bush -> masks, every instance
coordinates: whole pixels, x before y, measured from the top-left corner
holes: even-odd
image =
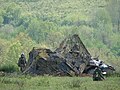
[[[9,65],[5,64],[7,65],[1,65],[0,67],[0,71],[7,72],[7,73],[11,73],[17,71],[17,68],[13,65]]]

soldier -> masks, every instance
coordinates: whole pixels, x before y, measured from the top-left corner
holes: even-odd
[[[18,61],[18,66],[20,67],[20,71],[23,72],[25,68],[27,61],[26,63],[26,59],[24,53],[22,53],[21,56]]]
[[[102,72],[100,68],[98,67],[100,66],[97,66],[94,71],[93,76],[93,81],[101,81],[105,79],[103,75],[102,76]]]

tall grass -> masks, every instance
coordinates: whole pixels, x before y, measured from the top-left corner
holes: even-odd
[[[12,76],[8,76],[0,77],[0,90],[120,90],[120,86],[119,88],[120,82],[120,77],[107,77],[105,81],[101,81],[97,82],[98,81],[92,81],[92,77],[60,77],[44,76],[34,76],[34,77],[27,75],[10,75]]]

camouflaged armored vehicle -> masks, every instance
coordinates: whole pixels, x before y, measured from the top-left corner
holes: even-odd
[[[68,75],[70,76],[79,75],[83,73],[90,74],[88,73],[93,74],[89,71],[94,69],[93,67],[95,66],[91,65],[91,61],[93,61],[90,54],[86,48],[85,47],[81,40],[77,34],[74,35],[69,37],[62,41],[62,42],[59,47],[54,51],[49,50],[51,49],[39,48],[33,48],[29,54],[29,58],[25,71],[23,73],[35,74],[40,75],[46,75],[44,74],[53,75]]]

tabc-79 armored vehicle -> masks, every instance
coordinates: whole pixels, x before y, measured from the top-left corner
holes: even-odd
[[[53,75],[68,75],[70,76],[79,75],[83,73],[90,74],[92,74],[99,61],[97,58],[97,60],[93,58],[92,57],[88,51],[85,47],[81,40],[77,34],[74,35],[69,37],[62,41],[59,47],[53,52],[49,49],[39,48],[33,48],[29,54],[29,59],[25,69],[23,73],[35,74],[40,75],[46,75],[44,74]],[[103,72],[107,72],[108,71],[113,72],[114,70],[115,69],[111,66],[105,64],[100,62],[99,64],[101,64],[103,71]],[[105,66],[106,65],[106,68]],[[104,69],[103,67],[104,66]]]

